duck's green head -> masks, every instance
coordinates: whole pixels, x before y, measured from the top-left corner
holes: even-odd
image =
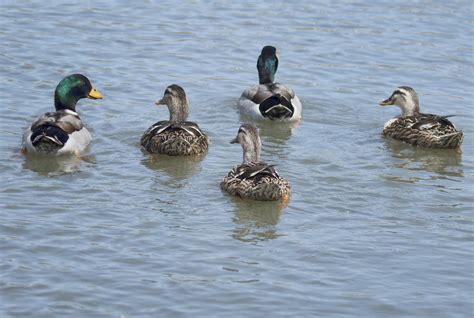
[[[277,70],[278,66],[278,57],[276,52],[276,48],[272,46],[265,46],[262,50],[257,62],[257,67],[259,75],[259,84],[268,84],[274,82],[274,76]]]
[[[74,111],[75,111],[75,107],[78,101],[83,98],[97,99],[101,99],[102,97],[101,93],[92,86],[88,78],[81,74],[74,74],[66,77],[60,81],[56,88],[55,93],[55,104],[56,110],[68,109]]]

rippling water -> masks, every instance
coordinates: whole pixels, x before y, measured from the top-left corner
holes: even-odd
[[[164,1],[135,3],[105,1],[82,4],[1,1],[0,18],[1,188],[0,237],[0,316],[175,317],[207,316],[260,317],[264,314],[279,316],[466,317],[473,314],[473,174],[474,170],[473,9],[471,1],[421,1],[417,2],[377,1],[275,3],[183,1]],[[257,82],[256,59],[263,45],[275,45],[280,51],[280,66],[276,79],[292,86],[304,103],[303,119],[297,127],[260,124],[263,143],[263,159],[276,165],[294,188],[289,204],[246,202],[221,193],[218,184],[231,167],[241,161],[241,148],[227,142],[236,135],[240,120],[235,103],[244,88]],[[84,158],[25,159],[19,152],[22,130],[39,114],[53,109],[53,90],[61,78],[76,71],[87,75],[106,98],[99,101],[82,100],[77,108],[94,137],[91,153]],[[379,136],[385,121],[399,113],[397,108],[378,108],[377,103],[400,85],[410,85],[419,92],[422,111],[457,115],[452,119],[465,134],[462,156],[453,152],[417,149]],[[171,158],[145,155],[137,145],[142,133],[155,121],[168,118],[167,110],[153,105],[171,82],[184,86],[191,102],[191,120],[197,121],[213,140],[210,150],[203,158]]]

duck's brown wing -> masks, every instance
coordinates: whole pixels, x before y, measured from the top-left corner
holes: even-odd
[[[446,130],[455,130],[455,126],[446,118],[452,116],[440,116],[432,114],[420,114],[415,117],[415,123],[411,127],[412,129],[423,130],[437,129]]]
[[[242,180],[256,178],[260,178],[263,176],[271,176],[276,178],[280,177],[274,168],[274,165],[271,165],[264,162],[258,162],[256,163],[244,163],[237,167],[235,173],[234,177]]]
[[[383,135],[406,142],[413,145],[429,148],[458,148],[461,144],[463,140],[463,132],[456,130],[455,126],[446,118],[450,116],[441,116],[430,114],[418,114],[415,116],[411,116],[403,118],[396,118],[390,121],[390,124],[386,124],[383,131]]]
[[[171,127],[171,128],[176,129],[180,129],[184,130],[190,134],[196,137],[204,136],[205,135],[199,127],[195,122],[186,121],[186,122],[180,124],[176,124]]]

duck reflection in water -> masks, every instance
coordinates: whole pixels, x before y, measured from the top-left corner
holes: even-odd
[[[174,179],[181,180],[193,175],[197,172],[199,167],[199,163],[203,160],[204,154],[200,155],[182,156],[172,156],[157,154],[152,154],[141,160],[141,163],[146,167],[154,171],[163,172],[170,177]]]
[[[293,131],[300,125],[300,121],[294,122],[260,122],[248,121],[255,124],[259,128],[260,136],[264,138],[267,142],[272,143],[276,145],[284,145],[286,141],[288,141],[292,135]],[[241,115],[241,120],[244,122],[246,118]]]
[[[415,172],[427,172],[433,174],[430,178],[434,179],[454,177],[464,177],[464,174],[462,164],[462,154],[450,149],[432,149],[416,148],[402,142],[395,140],[385,140],[385,147],[389,150],[392,157],[401,160],[392,164],[393,167]],[[415,182],[420,180],[411,176],[407,182]],[[396,179],[400,181],[404,181],[404,177],[393,177],[393,176],[388,179]]]
[[[95,156],[90,155],[86,155],[79,157],[75,155],[71,155],[67,154],[57,156],[53,156],[38,154],[30,154],[25,156],[25,160],[23,166],[23,168],[33,171],[40,175],[51,177],[68,174],[75,173],[80,171],[81,163],[83,161],[91,164],[95,164],[96,160]]]
[[[278,158],[278,160],[287,160],[290,154],[287,143],[292,135],[293,131],[300,125],[300,121],[295,122],[251,122],[259,128],[259,134],[265,147],[266,152],[269,156]]]
[[[234,239],[245,242],[253,242],[253,243],[277,238],[282,235],[277,233],[277,224],[279,223],[282,212],[286,204],[279,202],[264,202],[243,200],[243,199],[233,197],[232,201],[235,205],[235,212],[233,220],[236,225],[232,235]]]

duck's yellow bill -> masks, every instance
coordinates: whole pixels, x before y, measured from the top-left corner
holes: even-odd
[[[88,96],[88,98],[95,99],[102,99],[103,97],[101,93],[97,90],[94,88],[92,88],[89,93]]]

